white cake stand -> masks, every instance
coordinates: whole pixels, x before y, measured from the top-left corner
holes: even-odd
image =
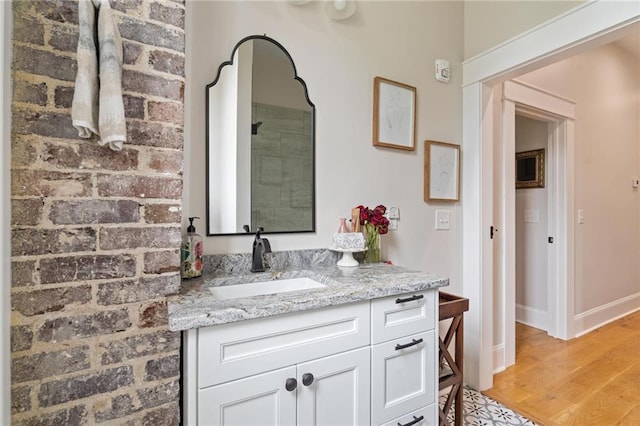
[[[330,250],[338,252],[343,253],[342,257],[337,263],[338,266],[345,267],[357,267],[360,263],[353,257],[353,253],[366,251],[366,248],[358,249],[345,249],[334,247],[330,247]]]

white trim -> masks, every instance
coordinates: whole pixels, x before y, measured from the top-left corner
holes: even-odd
[[[546,329],[550,336],[566,340],[573,338],[573,318],[575,310],[574,292],[575,286],[574,274],[575,268],[574,258],[575,250],[574,196],[575,192],[574,187],[575,159],[574,155],[575,135],[574,131],[575,123],[570,117],[560,122],[554,122],[550,124],[549,150],[549,173],[550,177],[548,210],[549,224],[549,234],[554,237],[554,244],[550,245],[548,253],[548,274],[547,302],[548,320]]]
[[[504,344],[494,345],[493,352],[493,374],[496,374],[506,370],[505,361],[505,348]]]
[[[568,52],[571,48],[581,45],[598,37],[609,36],[611,40],[619,37],[614,32],[630,24],[640,21],[640,2],[632,1],[612,2],[597,0],[579,6],[485,52],[463,62],[463,87],[480,81],[485,82],[496,78],[507,79],[511,77],[509,73],[516,71],[521,74],[524,67],[531,64],[540,65],[540,61],[545,60],[544,64],[555,62],[561,57],[568,57],[576,52]]]
[[[548,312],[538,309],[532,307],[526,306],[520,304],[516,304],[516,321],[525,325],[536,328],[542,330],[548,330]]]
[[[517,105],[512,101],[504,99],[501,106],[502,117],[501,141],[501,147],[503,151],[503,159],[498,168],[502,170],[500,176],[501,196],[494,198],[502,198],[503,202],[500,227],[501,231],[499,235],[504,246],[499,259],[494,260],[504,271],[503,279],[495,284],[502,290],[503,296],[502,306],[495,308],[502,310],[503,347],[505,352],[503,361],[506,368],[516,363],[515,333],[516,263],[515,259],[516,249],[516,219],[515,208],[516,204],[515,181],[515,133],[515,116]],[[511,139],[511,143],[506,142]]]
[[[463,295],[473,301],[466,314],[464,340],[465,347],[472,349],[465,352],[465,381],[475,389],[482,391],[492,387],[492,361],[493,331],[492,327],[493,305],[493,292],[491,286],[481,284],[492,282],[492,244],[489,238],[489,228],[492,224],[492,206],[487,203],[481,203],[481,199],[492,200],[493,165],[493,155],[491,142],[493,118],[493,95],[491,89],[480,83],[463,88],[463,110],[483,111],[468,117],[463,126],[463,147],[464,157],[462,173],[462,191],[464,195],[461,200],[463,221],[462,246],[462,273]],[[486,129],[481,135],[479,129]]]
[[[2,286],[0,314],[0,392],[2,396],[0,402],[0,424],[11,424],[10,379],[10,242],[10,149],[10,136],[11,66],[11,2],[0,2],[0,21],[2,28],[0,32],[0,115],[0,140],[4,141],[0,147],[0,207],[0,233],[3,237],[0,243],[0,282]]]
[[[575,102],[552,93],[514,79],[514,80],[504,82],[504,98],[525,105],[551,112],[558,116],[575,119]],[[541,118],[535,111],[521,111],[525,114],[534,118]],[[542,119],[547,114],[542,113]]]
[[[640,310],[640,292],[597,307],[583,313],[575,315],[575,323],[576,337],[579,337],[605,325],[632,313]]]
[[[492,135],[484,139],[489,125],[485,122],[486,104],[482,101],[491,90],[491,85],[507,80],[534,68],[572,55],[581,50],[601,44],[604,39],[610,39],[640,20],[640,2],[608,2],[600,0],[587,3],[489,51],[463,62],[463,124],[462,199],[462,276],[465,297],[470,297],[470,310],[465,320],[465,366],[466,380],[470,386],[483,391],[492,383],[492,339],[493,321],[491,316],[493,289],[492,274],[484,270],[492,256],[491,246],[485,247],[488,236],[484,225],[491,220],[486,217],[487,210],[491,215],[493,199],[489,198],[482,187],[483,177],[487,176],[487,169],[494,165],[482,163],[481,152],[493,144]],[[566,210],[573,211],[573,201],[571,191],[567,198]],[[573,297],[573,288],[568,288],[560,304]],[[568,268],[563,272],[570,282],[574,279],[574,271]],[[571,121],[565,130],[566,134],[574,134]],[[566,187],[573,187],[573,177],[564,182]],[[567,146],[567,157],[573,155],[573,146]],[[571,230],[567,230],[566,240],[573,241]],[[568,251],[568,260],[573,261],[573,253]],[[567,329],[567,335],[571,335],[572,330]]]

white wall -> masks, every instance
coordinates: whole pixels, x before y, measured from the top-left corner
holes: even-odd
[[[464,12],[464,59],[470,58],[563,13],[580,5],[583,0],[561,1],[555,0],[553,1],[465,1]]]
[[[523,81],[576,101],[575,188],[575,209],[584,209],[585,223],[576,225],[575,252],[576,271],[575,306],[576,316],[602,309],[606,305],[640,294],[640,272],[638,266],[640,255],[640,192],[631,187],[631,178],[640,174],[639,150],[640,132],[637,123],[640,107],[640,65],[638,59],[615,44],[609,44],[519,77]]]
[[[461,288],[458,282],[460,263],[459,203],[426,205],[423,201],[423,170],[424,140],[430,139],[455,143],[461,143],[461,83],[460,66],[463,42],[463,2],[359,2],[356,14],[347,21],[333,21],[323,14],[321,2],[312,2],[302,7],[285,2],[191,2],[187,4],[187,64],[185,162],[185,216],[205,216],[204,114],[204,85],[213,80],[219,63],[228,59],[234,45],[243,37],[253,34],[265,34],[279,41],[292,56],[299,74],[307,83],[311,100],[316,104],[316,198],[317,232],[313,234],[270,235],[273,250],[281,250],[329,247],[332,235],[338,228],[338,219],[348,215],[352,207],[361,204],[374,206],[379,203],[400,208],[399,230],[382,237],[383,253],[396,264],[442,274],[452,279],[451,292]],[[381,76],[415,86],[417,90],[417,150],[413,152],[373,147],[371,143],[373,83],[374,76]],[[205,238],[205,253],[250,252],[251,236]],[[447,58],[452,65],[452,80],[450,84],[439,83],[432,77],[436,58]],[[452,230],[435,232],[435,208],[451,209]]]
[[[545,188],[522,188],[516,190],[516,319],[535,327],[546,329],[546,323],[540,323],[540,319],[544,319],[547,311],[547,279],[548,195],[548,167],[545,167]],[[545,154],[548,155],[547,143],[548,129],[547,123],[529,118],[516,115],[515,124],[515,153],[545,148]],[[535,217],[524,218],[527,212]]]
[[[10,338],[10,238],[10,185],[10,111],[11,91],[10,87],[11,29],[11,2],[1,2],[0,7],[0,22],[2,26],[0,33],[0,140],[4,141],[0,148],[0,233],[3,237],[0,242],[0,304],[0,392],[2,396],[0,400],[0,424],[10,424]]]

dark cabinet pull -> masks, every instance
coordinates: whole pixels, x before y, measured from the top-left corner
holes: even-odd
[[[404,345],[398,344],[395,346],[395,350],[399,350],[403,349],[419,344],[423,342],[423,339],[421,338],[417,340],[413,338],[411,343],[403,344]]]
[[[292,391],[296,389],[297,387],[297,380],[294,378],[287,378],[285,384],[285,389],[288,391]]]
[[[418,300],[424,298],[424,295],[413,295],[413,296],[406,298],[397,298],[396,301],[397,304],[413,301]]]
[[[313,374],[309,373],[305,373],[302,377],[302,382],[304,386],[309,386],[313,383],[314,379],[314,378]]]
[[[404,425],[399,422],[398,421],[397,426],[410,426],[414,425],[418,423],[424,419],[424,416],[420,416],[420,417],[413,416],[413,420],[405,424]]]

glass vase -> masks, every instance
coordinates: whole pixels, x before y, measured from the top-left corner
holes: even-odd
[[[377,263],[381,261],[380,254],[380,235],[378,231],[371,225],[365,225],[366,236],[365,234],[366,241],[366,245],[367,249],[364,254],[364,259],[362,260],[366,263]]]

